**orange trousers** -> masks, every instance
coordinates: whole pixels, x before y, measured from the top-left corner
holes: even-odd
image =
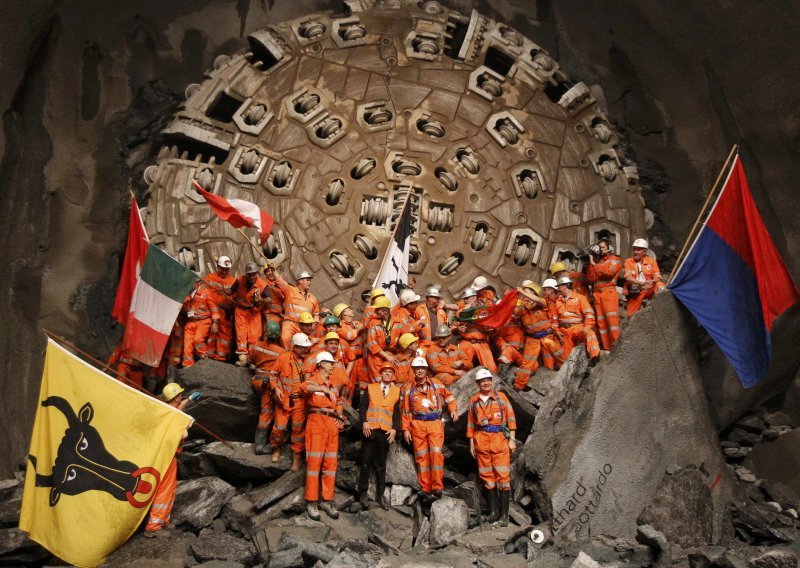
[[[288,407],[289,401],[286,402],[286,406],[278,402],[274,408],[274,423],[270,439],[270,443],[274,449],[282,446],[286,443],[289,432],[291,426],[291,436],[290,440],[291,448],[294,453],[299,454],[303,452],[305,448],[305,439],[306,413],[304,403],[300,397],[292,400],[292,406]]]
[[[482,341],[474,343],[470,340],[462,339],[459,343],[459,347],[466,355],[468,359],[474,362],[476,358],[479,364],[485,367],[496,374],[498,370],[488,342]]]
[[[664,282],[659,282],[654,284],[654,287],[648,290],[644,290],[637,296],[628,296],[627,300],[626,311],[627,317],[629,318],[641,309],[643,301],[646,299],[652,298],[655,294],[655,292],[665,287]]]
[[[478,467],[478,474],[486,489],[493,489],[497,487],[500,491],[510,490],[510,452],[507,439],[502,432],[488,432],[476,431],[474,435],[474,442]]]
[[[200,320],[187,322],[184,329],[183,346],[184,345],[182,363],[183,367],[189,367],[193,365],[195,361],[195,355],[202,358],[207,355],[207,341],[212,321],[211,317]]]
[[[616,287],[612,286],[594,291],[594,307],[597,318],[597,323],[603,348],[609,351],[618,338],[620,333],[619,300]]]
[[[145,531],[157,531],[161,529],[169,523],[174,502],[175,493],[177,488],[177,459],[173,458],[160,481],[156,489],[151,506],[148,520]]]
[[[590,358],[599,357],[600,349],[596,334],[593,329],[589,329],[588,332],[584,332],[584,327],[580,325],[576,325],[566,329],[562,329],[565,338],[564,349],[565,358],[567,358],[576,344],[585,343],[587,353]]]
[[[260,311],[249,310],[236,308],[235,313],[235,324],[237,348],[236,355],[248,354],[251,346],[256,344],[260,339],[262,332],[262,317]]]
[[[269,430],[274,422],[274,408],[272,398],[272,393],[269,387],[269,379],[263,375],[257,374],[252,378],[251,383],[260,401],[260,411],[257,430]]]
[[[281,333],[281,343],[285,350],[291,350],[291,340],[293,335],[300,332],[300,328],[298,323],[289,320],[285,320],[282,322]]]
[[[310,414],[307,419],[305,435],[306,461],[306,476],[305,497],[306,501],[315,502],[319,500],[321,487],[322,499],[326,501],[334,500],[335,480],[338,464],[338,445],[339,431],[334,418],[330,416],[319,414]]]
[[[523,353],[523,360],[516,375],[514,383],[514,387],[519,390],[525,388],[531,378],[538,369],[539,365],[538,359],[541,355],[543,365],[549,369],[559,368],[564,362],[565,358],[565,350],[557,337],[553,334],[540,338],[527,337]]]
[[[112,368],[118,373],[124,376],[129,381],[139,387],[143,386],[144,371],[140,368],[126,363],[119,362]]]
[[[233,333],[233,321],[224,316],[218,320],[218,333],[210,332],[207,342],[209,358],[224,362],[230,359],[232,349]]]
[[[422,492],[443,491],[444,459],[442,451],[444,439],[444,428],[441,420],[425,421],[412,419],[409,430],[411,434],[415,461],[417,465],[418,478]]]

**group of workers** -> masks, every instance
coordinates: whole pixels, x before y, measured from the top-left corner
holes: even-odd
[[[455,304],[445,303],[437,286],[428,287],[422,297],[409,288],[401,291],[395,307],[381,288],[373,290],[359,320],[352,306],[339,302],[330,310],[321,307],[311,291],[312,273],[297,273],[294,286],[287,283],[268,262],[261,276],[259,266],[250,262],[238,279],[230,275],[231,260],[224,256],[218,259],[217,271],[200,280],[184,305],[183,325],[176,323],[165,359],[167,366],[191,366],[199,359],[210,358],[250,366],[255,372],[252,381],[261,405],[254,447],[259,455],[271,449],[273,463],[281,459],[284,446],[289,445],[293,454],[292,471],[300,471],[305,456],[307,513],[318,520],[321,510],[334,518],[339,515],[333,502],[339,434],[344,426],[343,404],[358,408],[363,438],[363,454],[359,502],[368,507],[367,490],[371,471],[375,469],[378,505],[388,508],[384,495],[386,458],[389,445],[400,436],[413,447],[423,499],[438,499],[443,488],[443,416],[458,417],[455,399],[447,388],[474,367],[478,390],[469,402],[467,435],[491,509],[491,518],[507,524],[510,482],[510,454],[514,449],[515,416],[506,395],[496,390],[491,379],[500,367],[515,368],[513,387],[524,391],[540,365],[557,370],[577,344],[584,344],[590,359],[611,348],[620,334],[618,281],[623,278],[629,318],[664,285],[656,261],[646,255],[648,246],[644,238],[634,241],[632,256],[623,262],[614,253],[609,239],[602,238],[589,256],[584,272],[570,272],[560,260],[551,266],[552,277],[538,284],[526,280],[518,289],[519,299],[509,322],[497,329],[485,328],[475,316],[476,311],[499,301],[486,276],[477,276]],[[115,363],[124,372],[129,363],[118,350]]]

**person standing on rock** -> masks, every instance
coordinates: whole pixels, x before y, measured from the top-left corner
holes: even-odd
[[[490,515],[486,520],[491,523],[500,520],[500,526],[508,526],[508,518],[510,499],[510,463],[511,454],[516,448],[515,436],[516,426],[514,411],[506,395],[494,389],[492,373],[486,369],[477,369],[475,378],[479,391],[470,398],[466,436],[469,440],[471,454],[477,460],[479,476],[485,489],[490,507]]]
[[[264,304],[262,295],[265,285],[263,281],[259,276],[259,266],[252,262],[245,265],[245,274],[237,279],[232,288],[234,294],[235,310],[235,326],[237,346],[236,353],[238,359],[236,363],[237,366],[244,366],[248,364],[248,353],[251,346],[256,344],[260,340],[263,331],[262,324],[262,311]]]
[[[625,281],[624,290],[627,299],[626,312],[628,318],[641,309],[644,300],[652,298],[655,293],[665,288],[661,274],[656,260],[647,256],[648,242],[644,239],[639,238],[634,241],[632,248],[632,257],[625,260],[624,265],[623,276]]]
[[[266,330],[266,339],[261,339],[257,344],[252,346],[249,353],[249,358],[255,369],[255,374],[252,379],[252,385],[260,402],[260,414],[254,442],[254,453],[260,455],[265,453],[270,430],[274,421],[274,406],[272,390],[273,379],[277,377],[275,370],[275,363],[277,359],[286,350],[279,344],[280,334],[280,326],[277,322],[268,320]]]
[[[400,404],[400,388],[395,385],[395,368],[391,363],[385,362],[380,369],[380,382],[370,384],[366,391],[366,396],[361,396],[359,414],[363,434],[362,445],[362,459],[359,482],[359,501],[364,510],[369,508],[367,493],[371,471],[375,469],[376,479],[376,501],[385,511],[390,508],[384,497],[388,446],[393,443],[401,427]]]
[[[310,291],[313,275],[307,271],[302,271],[296,274],[296,286],[289,285],[278,273],[275,277],[284,298],[284,308],[281,340],[284,347],[288,349],[291,344],[291,338],[297,333],[301,332],[299,325],[301,313],[307,312],[311,315],[314,322],[318,322],[320,310],[318,300]]]
[[[220,313],[212,298],[212,293],[209,285],[201,280],[196,282],[192,291],[184,304],[187,316],[187,322],[184,328],[184,345],[182,361],[182,366],[186,368],[194,365],[196,357],[203,359],[208,358],[207,345],[207,340],[211,332],[218,330]]]
[[[374,315],[368,319],[365,325],[366,331],[367,383],[359,383],[359,389],[366,389],[368,384],[378,377],[382,366],[385,361],[396,365],[396,358],[389,349],[390,337],[391,303],[388,297],[384,295],[376,297],[372,304]]]
[[[271,387],[274,394],[276,403],[275,412],[275,421],[270,440],[273,450],[271,459],[274,464],[280,460],[282,453],[282,447],[286,442],[291,419],[291,447],[294,454],[293,458],[292,471],[299,471],[302,464],[302,457],[305,447],[304,441],[305,435],[305,420],[306,416],[300,386],[303,381],[303,369],[312,343],[304,333],[297,333],[291,339],[292,349],[279,355],[275,362],[275,375],[272,379]]]
[[[442,451],[444,440],[444,427],[441,419],[446,409],[454,423],[458,418],[456,400],[446,387],[428,376],[428,364],[424,358],[418,357],[412,361],[414,380],[404,385],[402,393],[402,428],[405,441],[413,447],[422,500],[439,499],[443,492],[444,458]]]
[[[338,396],[336,387],[331,380],[331,372],[334,366],[333,356],[328,351],[321,351],[315,358],[317,371],[299,386],[304,399],[304,405],[308,414],[305,433],[306,465],[305,497],[307,504],[307,513],[312,520],[320,520],[320,509],[330,517],[336,519],[340,515],[334,502],[335,480],[338,464],[338,438],[344,421],[342,405]],[[320,485],[322,498],[320,503]]]
[[[220,256],[217,262],[217,271],[206,276],[204,280],[209,286],[211,298],[218,308],[220,317],[217,321],[217,326],[210,331],[208,339],[208,357],[220,361],[227,362],[231,355],[231,349],[233,338],[233,320],[234,308],[232,296],[232,288],[236,280],[229,272],[232,265],[231,259],[226,256]]]
[[[597,317],[597,323],[600,333],[600,339],[604,350],[610,350],[620,335],[619,300],[616,284],[623,267],[620,258],[612,253],[610,238],[604,237],[599,240],[598,244],[600,255],[597,261],[594,255],[589,255],[590,263],[587,268],[587,277],[593,288],[594,306]]]
[[[600,348],[594,328],[596,322],[594,311],[589,303],[587,298],[573,291],[571,278],[563,275],[557,282],[559,292],[562,302],[557,304],[558,314],[558,326],[565,338],[565,344],[564,355],[566,359],[574,346],[580,343],[585,343],[587,354],[593,361],[600,357]]]

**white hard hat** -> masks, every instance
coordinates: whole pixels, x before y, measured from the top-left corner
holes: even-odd
[[[462,298],[467,299],[465,298],[473,297],[477,296],[477,292],[473,288],[469,287],[464,290],[464,291],[462,295]]]
[[[476,373],[474,379],[476,382],[487,378],[492,379],[493,377],[492,372],[485,368],[479,368]]]
[[[472,281],[471,287],[476,290],[480,290],[488,287],[489,283],[487,278],[483,276],[478,276]]]
[[[297,333],[292,336],[291,341],[292,346],[308,347],[312,347],[312,343],[307,335],[303,333]]]
[[[412,360],[411,365],[411,367],[423,367],[427,368],[428,364],[425,358],[421,357],[416,357]]]
[[[327,351],[321,351],[316,355],[315,362],[318,365],[323,362],[329,362],[334,363],[335,361],[332,355]]]
[[[638,238],[633,242],[632,247],[637,248],[642,248],[647,249],[648,247],[649,249],[647,240],[642,238]]]
[[[555,279],[550,278],[545,280],[541,283],[542,288],[553,288],[553,289],[557,288],[557,283]]]
[[[558,285],[571,284],[573,283],[573,281],[570,277],[565,275],[558,278],[557,283]]]
[[[310,272],[306,271],[300,271],[296,276],[295,280],[297,281],[303,279],[309,279],[313,278],[313,276]]]
[[[222,268],[231,268],[232,264],[231,259],[227,256],[220,256],[217,262],[217,265]]]
[[[431,286],[426,290],[425,295],[427,297],[435,297],[437,298],[442,297],[438,288],[434,286]]]
[[[422,298],[411,289],[406,288],[400,292],[399,298],[400,302],[403,306],[413,302],[417,302]]]

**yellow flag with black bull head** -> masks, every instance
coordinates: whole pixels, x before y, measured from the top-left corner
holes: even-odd
[[[158,483],[174,456],[183,433],[191,423],[191,417],[108,376],[67,351],[49,339],[47,349],[38,405],[32,436],[19,526],[34,540],[63,560],[79,566],[96,566],[134,533],[147,513]]]

